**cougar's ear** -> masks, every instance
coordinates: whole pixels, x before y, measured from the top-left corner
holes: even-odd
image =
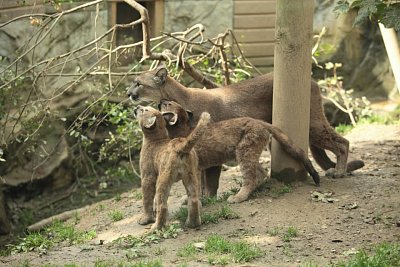
[[[156,121],[156,116],[152,116],[150,117],[145,119],[143,126],[148,129],[154,126]]]
[[[153,81],[159,86],[163,86],[161,85],[165,84],[168,74],[167,68],[161,67],[156,73],[154,77],[153,76]]]
[[[168,124],[172,126],[176,124],[178,120],[178,115],[176,113],[172,112],[165,112],[163,113],[162,114],[162,115],[165,120]]]

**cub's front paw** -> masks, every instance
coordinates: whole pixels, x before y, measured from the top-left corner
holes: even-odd
[[[138,221],[139,224],[142,225],[146,225],[154,222],[155,221],[153,216],[147,215],[142,215],[140,219]]]

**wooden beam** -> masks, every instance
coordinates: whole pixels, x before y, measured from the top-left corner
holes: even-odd
[[[311,66],[311,57],[313,30],[313,20],[314,0],[277,0],[276,25],[276,41],[274,61],[273,119],[272,120],[273,124],[288,134],[297,145],[301,147],[304,151],[308,151],[310,108]],[[272,177],[287,182],[295,180],[302,180],[306,178],[307,174],[302,166],[285,153],[277,142],[273,140],[271,155],[272,160],[271,165]]]

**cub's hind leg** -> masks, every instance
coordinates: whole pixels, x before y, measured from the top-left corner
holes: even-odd
[[[184,185],[187,194],[188,216],[186,222],[186,226],[190,228],[194,228],[201,225],[201,220],[200,215],[201,203],[200,199],[201,191],[200,172],[194,168],[183,177],[182,181]]]
[[[156,207],[156,222],[152,225],[151,230],[160,229],[165,226],[168,218],[168,204],[167,204],[172,184],[173,184],[174,178],[169,171],[165,171],[160,174],[157,180],[156,193],[155,197]]]
[[[255,135],[251,135],[247,134],[241,141],[238,145],[236,149],[236,160],[240,167],[241,172],[243,176],[243,183],[239,192],[235,195],[228,198],[228,203],[237,203],[242,202],[248,199],[251,193],[257,188],[260,182],[256,174],[261,170],[258,170],[260,165],[258,161],[262,151],[268,141],[263,139]]]

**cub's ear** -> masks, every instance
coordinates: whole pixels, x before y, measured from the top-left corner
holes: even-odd
[[[189,121],[192,121],[193,119],[193,112],[189,110],[186,110],[186,112],[188,116]]]
[[[178,120],[178,115],[176,113],[172,112],[165,112],[163,113],[162,114],[162,115],[165,120],[168,124],[172,126],[176,124]]]
[[[156,121],[156,116],[151,116],[153,117],[146,118],[144,122],[143,126],[148,129],[154,126]]]
[[[168,74],[167,68],[161,67],[156,73],[154,77],[152,78],[155,83],[159,86],[163,86],[161,85],[165,84]]]
[[[193,116],[194,116],[192,111],[188,110],[186,110],[186,112],[188,116],[188,123],[190,127],[194,127],[196,126],[193,120]]]

